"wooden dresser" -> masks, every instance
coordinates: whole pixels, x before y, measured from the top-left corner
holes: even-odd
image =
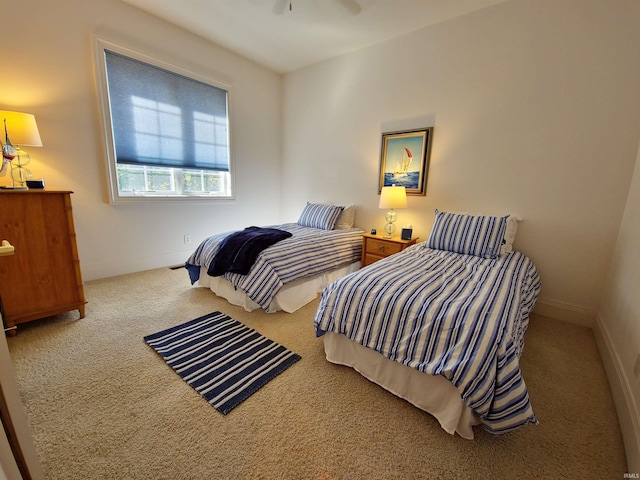
[[[81,319],[85,316],[85,300],[72,213],[71,192],[66,191],[31,190],[21,191],[0,190],[0,239],[8,240],[15,248],[15,255],[0,257],[0,299],[2,303],[5,328],[10,328],[22,323],[77,309]],[[15,335],[14,329],[7,332]]]
[[[378,260],[399,252],[416,243],[418,237],[408,240],[403,240],[399,237],[396,237],[389,239],[380,236],[368,234],[363,234],[362,259],[362,267],[366,266],[373,263]]]

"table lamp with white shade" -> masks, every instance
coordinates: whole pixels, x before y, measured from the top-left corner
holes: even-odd
[[[404,186],[399,186],[393,185],[391,186],[386,186],[381,189],[380,196],[379,209],[388,209],[388,210],[385,216],[386,224],[384,228],[385,233],[383,237],[386,238],[391,238],[396,229],[395,224],[398,216],[394,209],[407,208],[407,201],[406,190]]]
[[[11,165],[12,186],[2,188],[22,189],[26,189],[26,182],[32,175],[30,171],[26,167],[31,161],[30,155],[21,148],[24,146],[34,146],[41,147],[42,143],[34,115],[26,113],[12,111],[0,110],[0,120],[3,124],[5,136],[5,141],[2,147],[2,165],[0,171],[0,175],[6,174],[7,164]]]

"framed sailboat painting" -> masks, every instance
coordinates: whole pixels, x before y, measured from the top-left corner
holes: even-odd
[[[433,131],[433,127],[412,130],[383,133],[382,138],[379,186],[378,191],[381,192],[382,187],[396,185],[405,187],[407,195],[426,195],[426,190],[429,161]]]

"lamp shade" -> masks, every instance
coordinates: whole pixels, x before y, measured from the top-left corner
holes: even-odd
[[[381,190],[379,206],[380,209],[388,209],[407,208],[407,203],[406,190],[404,186],[394,186],[384,187]]]
[[[26,113],[10,111],[0,110],[0,121],[2,121],[1,129],[6,123],[6,130],[11,143],[16,146],[32,146],[41,147],[42,143],[34,115]]]

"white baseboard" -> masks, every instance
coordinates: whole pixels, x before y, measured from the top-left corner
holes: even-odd
[[[87,281],[111,277],[138,272],[182,264],[186,261],[193,252],[193,248],[188,251],[132,258],[116,262],[111,261],[107,263],[98,263],[90,264],[81,262],[82,275],[83,281]]]
[[[534,313],[555,319],[591,328],[594,334],[601,358],[603,362],[615,404],[626,453],[628,473],[636,474],[640,472],[640,408],[631,388],[630,379],[626,374],[618,354],[612,341],[604,320],[596,309],[592,309],[569,304],[546,298],[539,298],[534,309]]]
[[[618,420],[627,457],[627,463],[628,473],[640,473],[640,410],[637,402],[633,395],[629,381],[612,341],[603,318],[598,313],[593,331],[609,382],[618,414]]]
[[[626,453],[628,473],[640,474],[640,409],[632,391],[629,379],[625,372],[620,359],[613,344],[605,322],[598,311],[593,330],[609,382],[616,407]]]
[[[574,305],[546,298],[540,297],[535,305],[534,312],[540,315],[592,328],[595,322],[596,310]]]

